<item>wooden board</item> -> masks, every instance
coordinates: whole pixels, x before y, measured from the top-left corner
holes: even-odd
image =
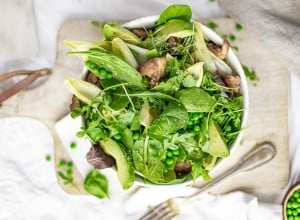
[[[218,193],[222,193],[238,189],[253,193],[266,193],[273,192],[282,188],[286,185],[289,177],[288,134],[288,96],[287,92],[288,84],[288,77],[286,69],[282,67],[274,55],[260,42],[252,36],[245,30],[239,32],[235,30],[235,22],[230,19],[214,20],[218,25],[218,32],[226,35],[233,34],[237,37],[234,45],[238,46],[239,50],[237,54],[241,62],[250,67],[255,69],[260,80],[254,84],[253,82],[249,81],[250,104],[248,123],[240,146],[230,157],[227,163],[220,169],[213,173],[213,177],[218,175],[237,161],[258,142],[269,140],[275,144],[277,152],[276,157],[268,164],[255,170],[240,175],[216,188],[213,192]],[[52,74],[44,85],[35,89],[20,93],[3,104],[0,110],[0,117],[9,116],[26,116],[36,118],[48,125],[53,134],[55,141],[55,145],[54,149],[57,162],[60,158],[69,159],[57,136],[54,132],[53,126],[57,120],[68,113],[68,107],[71,96],[63,84],[63,79],[68,76],[75,77],[79,77],[81,68],[79,60],[75,57],[66,57],[65,55],[68,50],[63,44],[63,40],[71,40],[96,41],[101,39],[101,33],[86,20],[78,20],[76,21],[69,21],[63,24],[59,32],[57,40],[57,52],[56,61]],[[75,171],[75,181],[79,186],[78,191],[60,184],[67,192],[74,193],[85,193],[81,186],[82,181],[82,177]]]

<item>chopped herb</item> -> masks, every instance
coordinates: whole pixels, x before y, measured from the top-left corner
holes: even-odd
[[[237,23],[235,27],[237,28],[235,29],[239,31],[243,30],[243,26],[241,24]]]
[[[67,167],[70,168],[74,167],[73,166],[73,161],[72,163],[71,161],[67,163]]]
[[[230,34],[229,39],[231,41],[235,41],[236,40],[236,36],[232,34]]]
[[[214,22],[212,21],[208,23],[207,26],[212,29],[213,29],[213,30],[217,28],[219,26]]]
[[[238,51],[239,50],[238,46],[233,45],[230,46],[233,50]]]
[[[259,80],[259,78],[254,70],[248,69],[250,68],[246,66],[244,65],[242,66],[245,73],[245,76],[249,79],[253,81],[258,80]]]
[[[51,156],[50,155],[46,155],[45,160],[47,161],[51,161]]]
[[[77,146],[76,142],[71,142],[70,147],[71,149],[75,149]]]

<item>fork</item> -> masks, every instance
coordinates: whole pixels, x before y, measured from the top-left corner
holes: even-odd
[[[252,170],[268,162],[276,156],[276,150],[271,141],[265,141],[258,144],[256,148],[247,153],[238,163],[229,169],[224,173],[220,176],[209,182],[194,193],[190,195],[181,197],[175,197],[167,200],[159,204],[153,208],[149,210],[146,214],[142,216],[139,220],[169,220],[176,216],[180,214],[180,206],[187,203],[195,200],[199,198],[201,194],[209,190],[231,178],[236,175],[240,174],[244,172]]]

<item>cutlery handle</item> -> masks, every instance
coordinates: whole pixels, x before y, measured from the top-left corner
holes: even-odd
[[[194,200],[196,199],[203,193],[226,181],[236,175],[243,172],[252,170],[266,163],[272,159],[273,159],[276,154],[276,151],[274,146],[271,142],[267,141],[257,144],[257,145],[254,150],[252,150],[243,157],[239,163],[238,163],[234,166],[218,177],[209,182],[194,193],[185,198]]]

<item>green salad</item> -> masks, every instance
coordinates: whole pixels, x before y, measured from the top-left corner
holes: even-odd
[[[228,66],[227,55],[229,44],[225,38],[223,45],[218,45],[207,38],[202,31],[202,25],[196,21],[191,21],[192,12],[188,5],[171,5],[162,12],[153,27],[126,28],[116,23],[105,23],[102,28],[104,40],[96,42],[64,41],[71,50],[67,55],[78,56],[88,71],[86,77],[82,80],[71,78],[65,79],[66,86],[74,95],[73,99],[71,117],[83,117],[83,125],[77,135],[88,139],[94,144],[93,149],[86,158],[98,169],[115,166],[122,189],[129,189],[137,178],[141,178],[146,182],[157,184],[176,184],[191,179],[195,180],[200,177],[208,181],[210,180],[209,172],[215,165],[218,159],[228,157],[230,147],[241,130],[241,122],[243,111],[243,97],[240,92],[240,77]],[[109,165],[105,164],[108,157]],[[100,163],[93,164],[96,160]]]

